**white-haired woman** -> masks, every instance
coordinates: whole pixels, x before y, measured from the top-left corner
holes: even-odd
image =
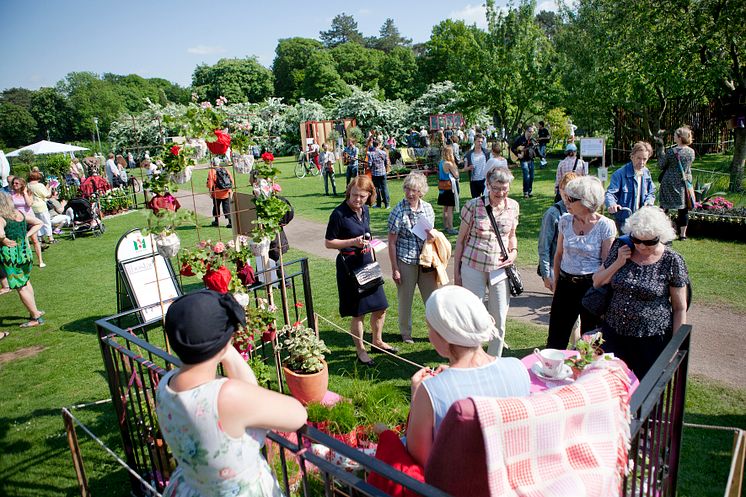
[[[554,258],[554,294],[552,302],[547,343],[548,348],[563,349],[567,347],[574,323],[580,317],[582,334],[597,328],[598,319],[585,309],[581,303],[583,297],[591,286],[593,273],[598,270],[608,254],[617,232],[613,221],[597,213],[604,201],[604,189],[597,177],[583,176],[570,181],[565,187],[565,193],[567,212],[559,220],[557,246]]]
[[[454,283],[469,290],[482,300],[489,287],[488,309],[495,321],[501,337],[504,337],[506,316],[508,312],[510,297],[508,282],[504,267],[513,263],[517,257],[517,244],[516,231],[519,215],[519,204],[514,200],[509,198],[510,184],[514,178],[508,169],[501,167],[494,167],[486,173],[487,195],[475,198],[466,203],[461,212],[461,223],[455,251]],[[492,211],[504,246],[508,257],[504,257],[488,213],[488,209]],[[490,344],[488,351],[492,355],[500,356],[502,349],[502,340],[493,340]]]
[[[412,303],[415,287],[418,287],[424,303],[437,287],[435,270],[428,271],[418,263],[424,242],[411,231],[421,218],[426,219],[430,225],[434,226],[434,212],[432,206],[421,198],[428,192],[427,180],[422,173],[412,172],[403,180],[404,198],[394,206],[388,219],[388,252],[391,264],[393,281],[397,284],[398,299],[399,329],[404,343],[412,343]]]
[[[425,465],[438,429],[450,406],[458,400],[471,396],[504,397],[528,396],[530,387],[530,380],[526,369],[517,358],[497,358],[485,352],[482,347],[483,343],[495,340],[499,333],[494,324],[494,320],[486,310],[480,299],[471,292],[461,287],[451,285],[435,290],[426,303],[426,317],[430,341],[438,354],[448,360],[448,365],[443,365],[434,370],[423,368],[413,375],[411,381],[412,400],[407,433],[407,449],[417,462]]]
[[[660,184],[660,207],[665,210],[677,210],[677,224],[679,231],[679,240],[685,240],[688,223],[688,210],[686,204],[686,188],[685,179],[692,182],[692,174],[691,169],[695,156],[694,150],[689,146],[692,142],[692,133],[690,127],[681,127],[674,132],[674,140],[676,144],[659,157],[659,165],[662,172]]]
[[[593,285],[597,287],[610,283],[612,295],[604,320],[605,351],[614,352],[616,356],[624,360],[640,379],[645,375],[667,344],[673,332],[686,323],[688,271],[682,256],[665,245],[675,238],[676,234],[666,214],[659,208],[651,206],[640,209],[626,221],[623,230],[630,238],[632,249],[621,240],[614,241],[602,268],[593,275]]]

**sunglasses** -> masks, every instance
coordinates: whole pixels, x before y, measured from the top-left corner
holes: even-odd
[[[568,203],[574,203],[578,201],[580,201],[580,199],[568,196],[567,199]]]
[[[637,238],[633,236],[630,236],[631,241],[635,244],[641,244],[647,246],[653,246],[658,244],[659,242],[659,237],[649,240],[642,240]]]

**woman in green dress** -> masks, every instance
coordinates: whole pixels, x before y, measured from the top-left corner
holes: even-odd
[[[29,279],[33,261],[33,259],[28,238],[34,234],[42,227],[42,223],[31,214],[25,214],[16,209],[10,196],[5,194],[0,194],[0,263],[7,277],[10,289],[17,289],[22,302],[29,312],[30,320],[20,325],[26,327],[37,326],[44,323],[43,317],[44,312],[37,309],[34,296],[34,291]]]

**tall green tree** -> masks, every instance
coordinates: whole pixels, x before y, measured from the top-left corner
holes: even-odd
[[[396,26],[393,19],[387,18],[381,27],[379,33],[379,37],[375,41],[374,47],[385,52],[390,52],[397,47],[407,47],[411,46],[412,40],[408,38],[403,37]]]
[[[332,96],[341,97],[351,94],[348,86],[342,78],[335,67],[334,61],[331,56],[327,51],[315,51],[310,54],[306,73],[303,84],[303,98],[319,101]]]
[[[486,33],[475,26],[468,26],[462,21],[447,19],[433,27],[430,39],[425,43],[424,52],[420,59],[419,67],[422,80],[425,84],[443,81],[451,81],[459,85],[464,85],[482,77],[484,73],[491,69],[485,66]]]
[[[38,128],[38,134],[37,138],[44,139],[48,137],[53,141],[68,141],[71,137],[71,124],[72,110],[66,98],[54,88],[45,87],[40,89],[34,93],[31,99],[30,112],[37,124]]]
[[[10,103],[21,107],[27,110],[30,110],[31,101],[34,91],[24,88],[13,87],[5,90],[0,93],[0,102],[5,103]]]
[[[298,37],[279,40],[275,52],[275,56],[272,67],[275,84],[275,96],[284,98],[286,102],[291,104],[297,102],[302,96],[307,65],[312,54],[323,49],[322,44],[316,40]]]
[[[384,61],[385,55],[382,51],[368,48],[353,42],[348,42],[336,46],[328,51],[336,65],[337,71],[344,81],[349,84],[355,85],[363,89],[374,89],[379,87],[379,80],[382,75],[381,69]]]
[[[98,118],[98,127],[101,135],[108,132],[111,124],[119,115],[127,110],[123,97],[117,91],[113,82],[101,80],[96,74],[89,72],[72,72],[67,75],[64,80],[58,82],[56,87],[58,91],[67,97],[69,103],[73,110],[72,119],[73,135],[78,138],[87,139],[95,132],[94,118]]]
[[[36,135],[37,131],[37,124],[29,111],[18,105],[11,103],[0,103],[0,144],[6,147],[16,148],[27,145],[32,142]]]
[[[363,44],[364,40],[362,33],[358,29],[358,25],[353,16],[343,13],[336,15],[332,21],[330,30],[320,32],[320,39],[326,48],[331,48],[344,43],[351,42]]]
[[[417,79],[417,62],[413,51],[410,47],[396,46],[388,53],[385,56],[381,70],[381,77],[379,84],[383,90],[387,99],[401,99],[409,101],[420,92],[422,86]]]
[[[273,75],[271,71],[260,64],[255,57],[249,57],[242,59],[221,59],[215,64],[211,66],[205,65],[198,65],[192,76],[192,87],[200,98],[212,101],[223,95],[230,102],[238,103],[249,102],[259,102],[272,95],[273,89]]]

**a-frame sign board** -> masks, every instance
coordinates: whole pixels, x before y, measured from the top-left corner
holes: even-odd
[[[117,307],[118,313],[135,308],[141,308],[138,314],[141,323],[150,323],[161,320],[172,299],[183,294],[177,276],[169,260],[160,255],[155,249],[154,237],[150,235],[143,235],[139,229],[133,229],[124,234],[115,247],[117,298]]]

